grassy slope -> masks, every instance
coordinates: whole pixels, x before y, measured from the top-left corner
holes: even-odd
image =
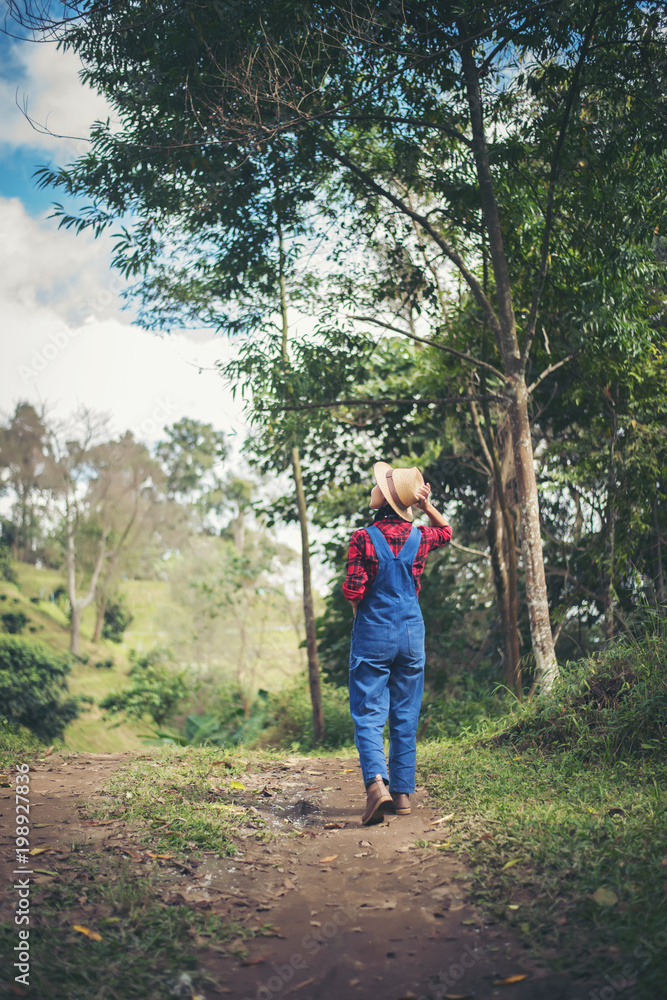
[[[653,636],[641,644],[620,645],[603,659],[573,665],[567,678],[553,696],[518,709],[487,733],[423,744],[419,748],[420,777],[449,818],[443,825],[439,850],[462,852],[474,871],[470,891],[497,919],[516,924],[527,940],[561,967],[586,975],[593,990],[627,990],[623,996],[657,999],[667,979],[667,748],[667,640]]]
[[[104,640],[97,644],[90,642],[94,626],[94,610],[90,606],[84,611],[81,640],[81,655],[90,657],[88,664],[78,663],[72,669],[69,685],[72,694],[86,694],[97,700],[127,684],[128,655],[131,649],[146,651],[169,640],[164,625],[179,616],[180,610],[169,597],[169,584],[159,581],[129,580],[122,587],[134,617],[121,645]],[[69,648],[69,630],[66,616],[57,605],[49,601],[49,596],[57,586],[62,585],[62,578],[57,571],[42,569],[23,563],[13,563],[19,586],[0,580],[0,613],[21,611],[30,619],[23,636],[37,639],[62,652]],[[266,638],[257,671],[257,685],[276,689],[301,666],[302,654],[294,630],[283,622],[275,609],[268,609]],[[76,751],[117,752],[144,746],[136,734],[144,729],[136,724],[105,722],[95,705],[66,729],[65,740],[67,746]],[[226,651],[233,662],[235,639],[230,621],[230,642]],[[98,669],[94,663],[114,659],[112,669]],[[40,598],[37,605],[30,600]]]

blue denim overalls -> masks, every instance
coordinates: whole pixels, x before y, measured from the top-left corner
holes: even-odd
[[[424,625],[411,570],[422,538],[418,527],[413,527],[399,554],[395,556],[381,531],[372,525],[367,530],[379,559],[378,573],[358,608],[353,624],[350,657],[349,692],[351,714],[355,724],[355,743],[359,752],[364,783],[374,780],[377,774],[388,777],[384,750],[383,731],[388,716],[390,733],[389,770],[391,792],[411,794],[415,789],[416,732],[424,685]]]

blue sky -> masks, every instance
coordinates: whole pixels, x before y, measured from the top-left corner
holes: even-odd
[[[58,229],[48,217],[58,196],[36,188],[33,173],[42,164],[63,165],[86,150],[90,124],[110,113],[104,101],[78,80],[79,62],[74,54],[58,52],[55,45],[13,41],[0,33],[0,349],[0,420],[5,421],[20,401],[27,400],[44,409],[53,422],[66,423],[80,406],[107,415],[109,434],[118,435],[128,429],[149,445],[164,437],[163,428],[186,416],[204,421],[229,434],[236,472],[248,474],[237,454],[249,429],[239,404],[214,368],[216,361],[230,358],[234,347],[208,329],[161,335],[132,326],[132,310],[123,310],[122,279],[110,266],[110,240]],[[68,139],[38,134],[23,117],[16,99],[39,124]],[[292,525],[278,532],[281,541],[299,548],[298,531]],[[317,583],[323,588],[328,574],[315,563]],[[285,489],[285,483],[269,486],[269,491]]]
[[[3,363],[0,373],[0,410],[5,416],[21,398],[43,403],[62,420],[81,404],[108,413],[114,433],[129,428],[148,443],[161,435],[161,427],[155,428],[154,412],[160,401],[167,406],[169,424],[185,414],[211,423],[237,437],[247,429],[239,408],[214,368],[216,359],[229,355],[230,344],[206,330],[160,337],[131,325],[132,309],[123,311],[120,293],[124,283],[110,265],[110,237],[93,240],[89,233],[81,236],[59,229],[48,217],[59,194],[36,188],[33,173],[42,164],[65,164],[86,150],[89,125],[110,113],[106,103],[78,80],[80,65],[75,54],[59,52],[54,44],[22,42],[0,35],[0,305]],[[65,139],[37,133],[26,120],[17,102],[41,125]]]

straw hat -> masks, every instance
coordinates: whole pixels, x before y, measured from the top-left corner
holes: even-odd
[[[423,476],[417,467],[407,468],[393,468],[387,462],[376,462],[373,470],[375,479],[382,492],[385,499],[401,518],[411,521],[415,518],[410,505],[415,503],[418,497],[417,490],[424,482]]]

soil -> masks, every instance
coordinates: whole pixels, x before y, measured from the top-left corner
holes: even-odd
[[[549,970],[540,958],[530,954],[507,925],[496,923],[472,904],[465,889],[470,875],[461,859],[430,847],[417,847],[415,841],[446,840],[448,814],[431,806],[420,789],[411,797],[412,811],[408,817],[387,816],[382,824],[362,828],[360,817],[366,799],[356,759],[290,757],[286,762],[250,772],[242,777],[247,791],[254,792],[257,810],[274,833],[291,833],[262,844],[249,829],[233,859],[205,853],[180,864],[150,858],[132,830],[121,820],[97,826],[79,816],[79,806],[102,788],[113,770],[142,754],[79,754],[64,759],[55,755],[31,769],[31,846],[50,846],[39,866],[52,871],[73,848],[123,852],[140,866],[157,865],[164,903],[182,902],[241,922],[246,928],[271,925],[272,936],[243,939],[215,949],[198,940],[198,959],[215,983],[196,990],[206,1000],[224,996],[252,1000],[311,1000],[491,997],[518,997],[527,1000],[571,1000],[588,995],[584,985]],[[15,905],[9,824],[0,827],[0,877],[6,890],[0,898],[0,921],[12,922]],[[95,927],[95,915],[89,904],[69,918]],[[11,789],[1,789],[0,814],[9,817]],[[186,976],[177,995],[192,997]],[[52,875],[34,874],[35,884],[49,883]]]

